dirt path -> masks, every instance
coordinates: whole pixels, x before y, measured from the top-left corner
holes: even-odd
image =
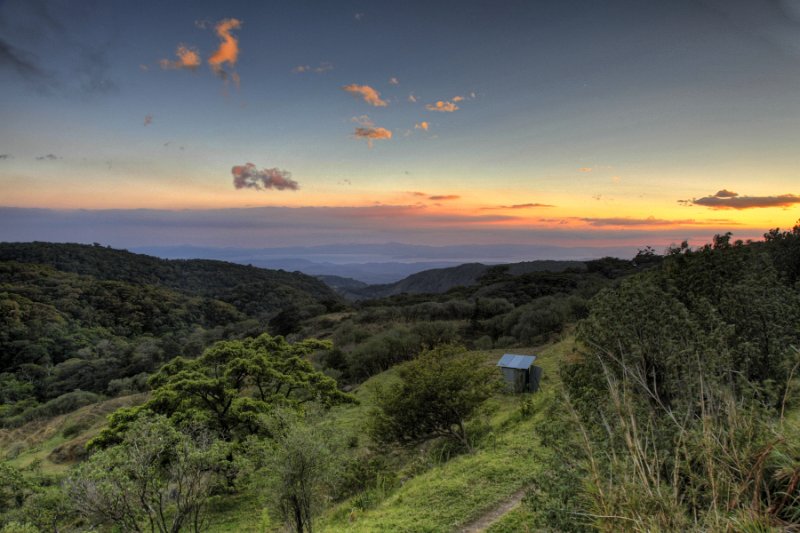
[[[522,488],[515,493],[507,500],[497,507],[488,512],[476,520],[460,529],[458,533],[481,533],[487,529],[519,504],[526,493],[527,488]]]

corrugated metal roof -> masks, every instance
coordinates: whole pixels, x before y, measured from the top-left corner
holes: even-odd
[[[520,369],[527,369],[534,363],[536,356],[510,354],[506,354],[501,357],[496,366],[507,368]]]

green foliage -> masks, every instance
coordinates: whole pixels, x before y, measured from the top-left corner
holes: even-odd
[[[12,521],[7,523],[0,529],[0,533],[40,533],[40,529],[32,524],[28,523],[21,523],[16,521]]]
[[[336,443],[331,432],[295,419],[291,414],[279,413],[273,419],[273,440],[268,448],[269,453],[264,459],[266,464],[264,475],[267,479],[271,496],[280,514],[296,533],[312,532],[315,518],[329,498],[335,491],[334,487],[338,480],[338,472],[339,462]]]
[[[716,236],[713,243],[694,251],[685,246],[671,250],[664,262],[599,293],[589,305],[589,316],[577,328],[585,350],[561,369],[567,394],[559,405],[567,417],[553,411],[553,421],[539,429],[544,441],[556,449],[556,458],[538,481],[537,507],[543,520],[536,525],[568,530],[594,529],[629,531],[654,530],[742,530],[763,531],[796,523],[800,515],[800,454],[797,425],[782,419],[786,402],[792,402],[790,382],[800,361],[796,347],[800,342],[800,293],[794,280],[795,267],[786,261],[800,245],[798,227],[791,233],[772,232],[764,243],[731,242],[730,234]]]
[[[389,386],[377,396],[377,410],[374,415],[373,434],[376,439],[383,442],[395,442],[406,445],[413,444],[440,437],[453,440],[471,452],[472,446],[466,428],[466,423],[486,400],[499,390],[500,384],[495,368],[487,366],[483,357],[478,354],[468,353],[462,348],[450,345],[444,345],[422,353],[418,358],[398,366],[397,372],[400,382]]]
[[[183,530],[198,532],[203,529],[205,507],[212,490],[220,480],[219,465],[226,452],[225,448],[201,430],[190,434],[180,432],[162,416],[136,420],[132,425],[121,444],[95,454],[77,468],[66,481],[66,488],[73,505],[84,519],[93,526],[105,525],[117,527],[124,531],[143,531],[148,525],[150,530],[162,533],[176,533]]]
[[[11,509],[19,507],[24,503],[24,501],[32,487],[29,482],[18,469],[6,463],[0,462],[0,514],[4,513]]]
[[[265,434],[264,416],[280,405],[298,409],[310,401],[327,406],[354,401],[351,396],[340,391],[334,379],[314,370],[307,356],[317,350],[331,348],[329,343],[312,339],[290,344],[283,338],[264,334],[259,337],[233,341],[221,341],[208,348],[199,358],[192,360],[179,357],[166,364],[150,378],[151,398],[142,406],[118,411],[109,419],[109,427],[89,444],[94,447],[104,447],[118,442],[132,421],[142,414],[152,412],[166,416],[178,427],[201,425],[224,440],[240,440],[251,434]]]
[[[41,486],[30,496],[26,500],[24,505],[19,514],[27,523],[34,525],[37,531],[50,531],[57,532],[66,524],[72,523],[76,517],[75,510],[68,496],[61,486],[57,485]]]

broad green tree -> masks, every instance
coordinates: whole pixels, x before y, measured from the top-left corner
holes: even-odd
[[[325,407],[354,401],[353,397],[339,390],[335,380],[314,369],[307,356],[316,350],[330,348],[330,343],[311,339],[291,344],[283,338],[264,334],[254,338],[217,342],[196,359],[176,358],[162,367],[149,381],[152,392],[151,399],[141,406],[118,410],[110,419],[110,426],[91,442],[89,446],[102,447],[119,442],[122,435],[131,422],[147,411],[167,416],[177,427],[202,425],[224,441],[237,441],[248,435],[266,432],[263,417],[279,405],[300,410],[307,402],[314,402]]]
[[[501,388],[497,369],[487,364],[485,357],[479,354],[466,352],[465,348],[449,345],[444,345],[422,353],[419,357],[397,367],[398,381],[379,393],[373,423],[373,435],[380,441],[409,445],[440,437],[452,440],[471,452],[472,447],[466,428],[467,421],[474,416],[485,401]]]

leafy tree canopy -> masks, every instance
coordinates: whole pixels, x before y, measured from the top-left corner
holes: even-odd
[[[102,447],[119,442],[122,432],[144,411],[157,413],[166,416],[177,426],[202,424],[224,440],[237,440],[247,435],[265,432],[262,417],[278,405],[298,409],[308,402],[317,402],[325,407],[355,401],[353,397],[339,390],[335,380],[314,369],[307,356],[315,350],[330,348],[330,343],[313,339],[291,344],[282,337],[263,334],[255,338],[217,342],[195,360],[178,357],[163,366],[148,382],[153,390],[151,399],[141,406],[118,410],[110,419],[110,426],[89,444]]]

